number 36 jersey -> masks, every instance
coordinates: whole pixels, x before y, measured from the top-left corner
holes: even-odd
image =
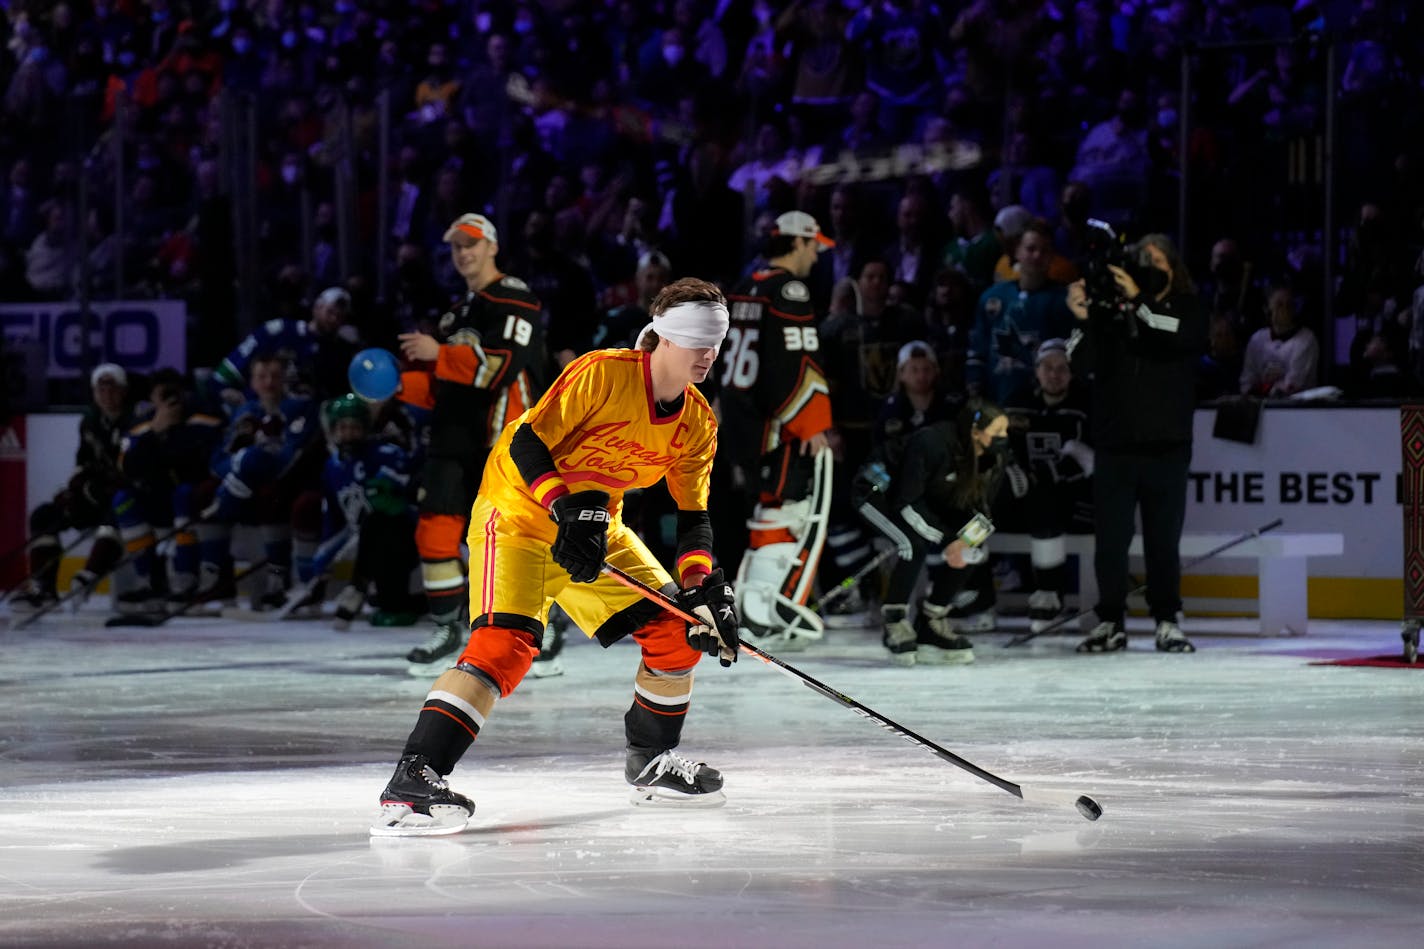
[[[803,441],[832,427],[828,385],[819,362],[820,345],[807,285],[784,269],[774,267],[753,273],[728,295],[730,326],[721,356],[722,445],[734,463],[747,465],[787,441]]]

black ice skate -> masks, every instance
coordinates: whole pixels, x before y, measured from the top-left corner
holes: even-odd
[[[1063,611],[1062,599],[1058,592],[1051,590],[1037,590],[1029,595],[1028,606],[1029,626],[1030,632],[1037,634],[1050,627]]]
[[[974,661],[973,643],[957,631],[957,622],[949,618],[949,607],[926,603],[922,605],[921,613],[916,622],[917,661],[923,664],[968,664]]]
[[[659,752],[629,748],[625,765],[625,778],[634,787],[629,800],[636,805],[686,807],[717,807],[727,803],[722,791],[723,779],[720,772],[700,762],[694,762],[670,750]]]
[[[426,641],[409,652],[406,657],[409,664],[408,670],[411,675],[420,676],[440,673],[453,666],[465,641],[460,621],[437,624]]]
[[[381,813],[370,829],[371,836],[425,836],[455,834],[464,829],[475,808],[472,800],[451,790],[445,780],[435,772],[424,755],[406,755],[399,762],[392,778],[381,795]]]
[[[539,652],[532,662],[529,674],[532,678],[554,677],[563,675],[565,670],[559,658],[564,642],[564,628],[563,623],[567,621],[566,617],[562,622],[550,615],[539,644]]]
[[[883,623],[882,643],[891,654],[891,660],[895,665],[910,666],[915,664],[917,647],[917,635],[913,626],[907,618],[907,606],[902,604],[887,604],[881,608]]]

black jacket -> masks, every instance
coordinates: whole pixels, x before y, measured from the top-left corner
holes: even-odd
[[[1191,443],[1197,362],[1207,343],[1207,321],[1204,308],[1196,295],[1173,293],[1163,300],[1137,303],[1119,319],[1094,311],[1087,322],[1085,336],[1072,353],[1074,375],[1091,376],[1093,444],[1099,451],[1155,451]]]

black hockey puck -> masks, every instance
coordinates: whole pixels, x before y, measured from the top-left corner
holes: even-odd
[[[1095,821],[1099,819],[1103,813],[1101,806],[1090,797],[1084,795],[1078,797],[1075,803],[1077,810],[1087,819],[1091,821]]]

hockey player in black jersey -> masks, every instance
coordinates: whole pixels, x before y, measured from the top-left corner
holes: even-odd
[[[1048,339],[1038,347],[1035,359],[1035,384],[1020,390],[1005,406],[1010,418],[1010,435],[1017,457],[1027,463],[1030,479],[1024,507],[1025,524],[1032,538],[1030,556],[1033,572],[1033,588],[1029,600],[1030,629],[1035,633],[1043,629],[1062,612],[1066,577],[1064,536],[1076,526],[1083,532],[1090,531],[1094,456],[1089,431],[1089,394],[1074,383],[1065,339]]]

